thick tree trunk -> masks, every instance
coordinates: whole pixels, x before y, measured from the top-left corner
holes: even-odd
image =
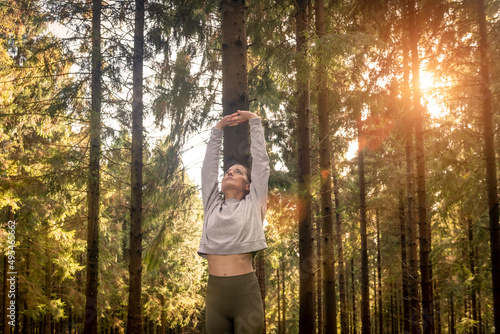
[[[434,306],[435,330],[435,334],[441,334],[442,330],[441,319],[441,311],[440,296],[439,292],[437,288],[437,284],[438,283],[434,282],[433,292],[434,298]]]
[[[240,110],[249,110],[249,105],[247,75],[247,41],[245,11],[245,1],[241,0],[224,0],[220,2],[222,53],[222,94],[223,116],[229,115]],[[233,127],[226,127],[224,130],[224,144],[223,148],[224,162],[224,170],[227,170],[232,164],[238,163],[250,167],[250,150],[249,125],[248,122],[241,125]]]
[[[369,284],[368,250],[367,245],[367,221],[366,190],[364,156],[363,137],[361,120],[358,120],[358,140],[359,144],[358,161],[358,182],[360,201],[360,228],[361,250],[361,321],[362,323],[361,334],[370,334],[370,307]]]
[[[490,75],[488,49],[488,35],[486,17],[486,12],[484,0],[477,0],[477,6],[479,29],[479,50],[480,63],[479,76],[482,95],[482,113],[484,148],[484,157],[486,164],[486,181],[488,202],[490,237],[490,246],[492,270],[493,302],[494,322],[496,331],[500,333],[500,233],[499,214],[498,185],[495,148],[495,124],[494,115],[492,107],[492,97],[490,83]]]
[[[432,296],[432,266],[430,260],[431,241],[430,240],[430,224],[427,217],[426,182],[425,176],[424,135],[423,125],[424,121],[424,111],[421,103],[420,80],[420,73],[418,49],[419,40],[417,22],[416,5],[414,0],[410,0],[408,8],[410,28],[409,33],[412,64],[412,74],[413,104],[415,116],[415,133],[416,155],[417,183],[418,216],[419,226],[420,248],[420,264],[421,280],[422,302],[422,322],[424,334],[433,334],[434,326]]]
[[[100,143],[101,115],[102,86],[101,71],[102,64],[101,51],[101,11],[102,5],[101,0],[94,0],[92,3],[92,68],[91,97],[90,132],[88,195],[88,218],[87,253],[86,307],[85,308],[84,333],[87,334],[97,333],[98,329],[97,297],[98,295],[98,272],[99,246],[98,242],[99,222],[100,184],[100,162],[101,150]]]
[[[143,329],[141,293],[142,279],[142,217],[143,177],[142,173],[143,167],[143,71],[144,45],[144,0],[136,0],[135,5],[134,53],[133,58],[133,90],[132,113],[131,176],[130,238],[129,269],[129,293],[128,306],[127,329],[127,334],[141,334]]]
[[[249,105],[247,71],[247,44],[246,21],[245,15],[246,9],[245,0],[221,0],[220,5],[222,56],[222,96],[223,114],[224,116],[232,114],[240,110],[249,110]],[[223,163],[223,169],[226,170],[234,164],[238,163],[250,168],[251,164],[249,126],[248,122],[237,126],[224,128]],[[263,301],[265,305],[265,280],[261,277],[264,277],[264,262],[256,266],[256,275],[262,279],[258,279]],[[261,258],[258,261],[265,261],[260,253]],[[264,321],[263,331],[266,330]]]
[[[337,241],[337,246],[338,274],[339,288],[340,310],[341,334],[348,334],[347,300],[346,289],[346,284],[345,271],[343,251],[343,239],[342,218],[340,204],[340,199],[338,183],[337,176],[335,172],[333,174],[334,194],[334,198],[336,217]]]
[[[307,75],[306,61],[302,59],[307,56],[308,49],[305,34],[308,28],[308,0],[298,0],[296,4],[296,46],[298,55],[297,64],[297,73],[302,74],[296,77],[297,85],[297,125],[298,159],[299,207],[298,217],[299,223],[299,333],[309,333],[316,332],[314,291],[315,287],[315,262],[314,256],[311,208],[311,196],[310,192],[311,178],[311,148],[310,125],[309,92],[309,79]]]
[[[321,244],[323,295],[324,329],[326,333],[333,333],[337,330],[336,304],[334,244],[333,243],[334,238],[332,200],[331,156],[330,129],[330,125],[328,103],[328,90],[327,85],[328,79],[327,72],[322,61],[322,54],[319,55],[317,72],[318,80],[318,112],[319,142],[321,189],[321,239],[317,241]],[[324,0],[315,0],[315,13],[317,34],[320,38],[325,35],[326,31]]]
[[[419,280],[418,271],[417,244],[417,226],[415,218],[415,209],[414,164],[414,154],[413,137],[414,129],[413,125],[414,119],[410,104],[411,96],[409,88],[409,65],[408,67],[409,50],[404,48],[404,80],[405,90],[404,97],[407,115],[407,134],[405,147],[406,155],[406,184],[407,200],[406,221],[408,240],[408,281],[410,312],[408,320],[411,334],[418,334],[421,332],[420,327],[420,316],[419,297],[418,284]],[[407,45],[405,42],[403,45]]]

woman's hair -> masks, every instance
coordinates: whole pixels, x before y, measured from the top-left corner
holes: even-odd
[[[248,182],[251,183],[251,173],[250,169],[243,165],[239,164],[237,164],[243,167],[245,171],[247,178]]]

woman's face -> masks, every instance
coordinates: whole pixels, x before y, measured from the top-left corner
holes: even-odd
[[[221,189],[225,195],[228,191],[233,191],[240,192],[246,194],[249,190],[249,186],[250,184],[248,180],[247,171],[245,167],[241,165],[237,164],[230,167],[226,172],[222,180],[222,184]]]

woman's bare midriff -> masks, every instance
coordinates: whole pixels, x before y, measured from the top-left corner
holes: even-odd
[[[209,274],[215,276],[234,276],[241,275],[249,273],[253,271],[252,256],[249,252],[245,254],[223,255],[215,255],[207,254],[208,268]]]

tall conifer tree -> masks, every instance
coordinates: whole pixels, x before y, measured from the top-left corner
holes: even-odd
[[[143,80],[144,40],[144,16],[145,10],[144,6],[145,0],[135,0],[135,7],[134,51],[133,56],[133,90],[132,113],[131,177],[130,238],[129,271],[129,294],[128,307],[127,330],[127,334],[138,334],[142,333],[142,304],[141,300],[142,288],[142,238],[143,186],[143,176],[142,174],[143,166]]]
[[[222,42],[222,93],[223,115],[226,116],[241,110],[248,110],[249,106],[248,97],[247,68],[247,40],[245,16],[245,1],[242,0],[234,1],[225,0],[220,2]],[[248,122],[238,126],[232,127],[226,127],[224,130],[224,144],[223,148],[224,160],[224,170],[227,170],[231,165],[238,163],[250,168],[250,149],[249,126]]]
[[[424,110],[421,101],[420,78],[420,64],[418,51],[419,41],[419,33],[417,23],[417,12],[415,0],[410,0],[408,5],[409,23],[409,39],[411,54],[411,62],[412,84],[415,133],[416,162],[417,182],[418,215],[419,227],[420,253],[421,292],[422,294],[422,316],[423,334],[432,334],[434,329],[432,287],[432,266],[430,260],[431,243],[430,236],[430,225],[427,215],[427,209],[425,156],[424,151]]]
[[[358,141],[359,145],[358,152],[358,182],[360,202],[360,206],[359,211],[360,215],[360,228],[361,250],[361,330],[361,334],[368,334],[371,332],[370,315],[369,272],[368,258],[367,229],[367,215],[366,192],[365,169],[364,155],[365,151],[365,147],[362,121],[360,115],[358,121]]]
[[[92,32],[91,36],[92,42],[92,74],[91,91],[92,99],[91,104],[89,164],[88,193],[88,224],[87,247],[87,270],[86,293],[85,322],[84,333],[89,334],[97,332],[97,325],[98,313],[97,306],[98,284],[98,270],[99,246],[98,242],[99,224],[100,186],[100,169],[101,147],[100,135],[101,131],[101,111],[102,89],[101,68],[102,64],[101,57],[101,15],[102,5],[101,0],[94,0],[92,3]]]
[[[296,80],[297,84],[297,124],[298,158],[299,210],[298,214],[299,224],[299,301],[299,333],[309,333],[315,331],[314,283],[315,261],[313,245],[311,198],[310,190],[311,182],[311,146],[310,123],[310,105],[309,71],[306,60],[308,49],[306,35],[308,27],[308,0],[301,0],[296,2],[296,38],[297,68]]]
[[[334,244],[333,243],[334,239],[332,199],[331,157],[330,120],[328,98],[328,73],[325,69],[324,59],[326,58],[325,49],[320,49],[317,72],[318,91],[318,126],[319,130],[321,191],[321,238],[317,241],[321,246],[323,289],[324,329],[325,333],[331,333],[335,331],[337,327],[336,304]],[[315,3],[315,18],[316,32],[320,40],[326,33],[326,22],[325,5],[323,0],[317,0]]]
[[[490,236],[490,244],[492,275],[494,322],[497,334],[500,330],[500,236],[499,213],[498,184],[496,164],[494,119],[492,95],[490,84],[490,75],[488,49],[488,35],[486,17],[486,10],[484,0],[476,0],[479,28],[479,54],[480,66],[479,73],[480,85],[482,96],[482,116],[484,148],[483,154],[486,162],[486,180],[488,204]]]

